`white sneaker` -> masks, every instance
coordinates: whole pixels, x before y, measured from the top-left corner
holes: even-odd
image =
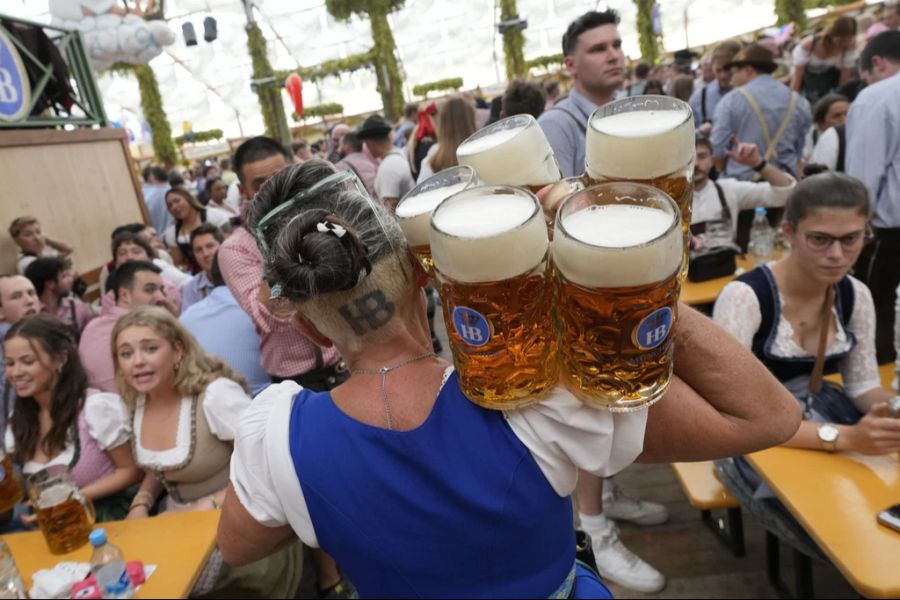
[[[669,516],[666,508],[662,504],[631,498],[625,495],[617,485],[610,479],[604,479],[602,499],[603,507],[603,515],[611,519],[628,521],[640,525],[657,525],[666,522]]]
[[[598,573],[605,579],[636,592],[647,593],[656,593],[664,589],[666,582],[665,576],[626,548],[619,537],[617,527],[611,519],[604,519],[605,526],[596,530],[587,530],[592,538],[592,547],[594,552]]]

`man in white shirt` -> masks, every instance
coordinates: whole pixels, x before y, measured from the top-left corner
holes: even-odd
[[[376,114],[367,118],[356,134],[358,139],[362,140],[373,156],[377,159],[381,159],[375,179],[375,189],[377,196],[392,213],[401,198],[416,185],[412,175],[410,165],[403,151],[393,145],[390,139],[391,124],[382,117]]]
[[[714,181],[708,177],[713,168],[712,143],[704,135],[696,138],[696,158],[693,181],[694,191],[692,205],[691,231],[695,236],[704,233],[707,223],[715,221],[729,221],[733,241],[736,237],[737,218],[740,211],[760,206],[771,207],[782,207],[796,184],[794,177],[763,160],[756,144],[741,142],[735,139],[734,148],[725,152],[729,159],[752,168],[761,175],[760,182],[743,181],[733,178],[721,177]]]

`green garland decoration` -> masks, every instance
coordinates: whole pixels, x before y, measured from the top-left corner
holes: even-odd
[[[547,69],[553,66],[563,66],[565,56],[560,52],[559,54],[547,55],[537,57],[526,61],[525,65],[527,71],[533,68],[542,68]]]
[[[393,120],[402,114],[404,102],[403,91],[403,80],[400,75],[398,62],[396,56],[396,44],[387,17],[390,13],[404,6],[406,0],[326,0],[326,7],[329,13],[338,20],[345,21],[355,14],[369,17],[374,43],[373,52],[373,61],[376,73],[378,91],[382,98],[386,119]]]
[[[415,85],[412,89],[413,95],[420,96],[426,97],[429,92],[447,90],[457,90],[463,86],[463,77],[456,77],[454,78],[448,78],[422,84]]]
[[[661,43],[660,36],[654,32],[653,26],[652,11],[656,0],[633,0],[637,6],[637,14],[636,25],[639,37],[639,45],[642,56],[642,60],[650,64],[655,64],[660,55]]]
[[[781,25],[793,22],[800,32],[806,28],[807,22],[804,6],[804,0],[775,0],[775,12],[777,16],[777,24]]]
[[[803,4],[805,9],[824,8],[829,8],[848,4],[858,1],[856,0],[804,0]]]
[[[257,90],[260,106],[266,129],[266,135],[278,139],[286,143],[290,142],[290,131],[288,126],[280,88],[276,80],[271,83],[258,86]],[[266,41],[262,32],[258,25],[254,23],[246,26],[248,50],[252,60],[253,78],[259,80],[275,76],[267,54]]]
[[[224,135],[222,129],[213,129],[209,130],[192,132],[190,141],[188,140],[186,134],[174,137],[174,143],[181,147],[187,143],[201,143],[221,139]]]
[[[145,119],[150,127],[153,137],[152,142],[155,160],[164,165],[173,166],[178,162],[179,158],[177,149],[172,139],[172,133],[167,116],[164,109],[159,88],[158,82],[152,69],[146,64],[134,64],[119,62],[111,66],[108,70],[121,75],[134,75],[137,80],[140,92],[142,110]]]
[[[317,117],[322,118],[332,115],[344,113],[344,106],[339,103],[333,102],[331,103],[325,103],[309,107],[305,107],[302,115],[298,115],[296,112],[292,114],[292,118],[296,121],[299,121]]]
[[[526,72],[526,65],[524,57],[524,34],[521,28],[510,28],[503,33],[503,43],[506,74],[508,82],[523,77]],[[501,16],[502,21],[518,18],[516,0],[500,0]]]
[[[374,69],[374,48],[364,52],[350,55],[344,58],[329,60],[314,66],[308,67],[299,66],[294,69],[281,70],[274,72],[280,86],[290,74],[295,73],[299,74],[303,80],[312,82],[332,76],[339,76],[343,73],[355,71],[361,69]]]

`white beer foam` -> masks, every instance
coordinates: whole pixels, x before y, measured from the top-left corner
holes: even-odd
[[[574,283],[591,288],[628,287],[648,284],[663,280],[676,273],[682,263],[683,251],[683,235],[680,227],[672,227],[672,214],[656,208],[624,204],[620,205],[590,206],[564,216],[561,223],[568,235],[561,234],[557,225],[552,251],[555,266],[566,279]]]
[[[429,244],[429,231],[431,214],[440,202],[446,198],[464,189],[467,185],[464,181],[444,187],[432,189],[413,196],[406,197],[397,205],[396,212],[401,227],[411,247],[419,247]]]
[[[430,238],[431,248],[435,266],[444,276],[459,282],[472,283],[498,281],[511,278],[529,271],[540,263],[547,251],[548,243],[547,230],[543,215],[534,198],[511,194],[476,194],[455,198],[441,205],[433,214]]]
[[[621,113],[609,116],[595,115],[590,121],[586,141],[586,170],[589,176],[595,179],[603,178],[646,179],[670,174],[684,167],[695,152],[695,135],[692,115],[680,110],[659,110]]]
[[[560,176],[550,145],[541,128],[531,122],[519,127],[506,129],[501,127],[494,132],[464,141],[457,149],[457,162],[473,167],[482,181],[488,184],[501,184],[522,186],[547,184],[558,180]]]

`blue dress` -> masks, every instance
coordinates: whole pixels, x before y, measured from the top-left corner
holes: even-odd
[[[555,493],[531,454],[508,425],[502,413],[479,408],[462,394],[454,372],[440,391],[429,417],[417,428],[409,431],[392,431],[365,424],[346,415],[334,404],[328,392],[300,391],[293,404],[290,423],[290,451],[319,544],[333,556],[363,597],[548,597],[575,573],[574,597],[610,598],[609,592],[596,576],[576,562],[571,500]]]

